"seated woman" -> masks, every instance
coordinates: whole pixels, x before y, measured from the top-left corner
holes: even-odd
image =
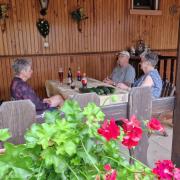
[[[13,79],[11,83],[10,92],[11,90],[11,97],[16,100],[30,99],[34,104],[36,108],[36,111],[43,111],[48,109],[52,107],[56,107],[63,104],[63,100],[60,95],[53,96],[49,98],[46,98],[42,100],[37,96],[35,92],[32,88],[26,81],[31,78],[33,72],[32,69],[32,62],[28,60],[21,58],[20,59],[16,59],[12,67],[15,73],[15,77]]]
[[[144,75],[137,80],[133,85],[133,87],[143,87],[148,86],[146,87],[151,87],[152,97],[153,98],[159,98],[161,94],[162,88],[162,81],[160,76],[158,72],[155,68],[155,67],[158,62],[158,58],[157,54],[153,53],[148,53],[141,57],[141,69],[143,70],[144,74]],[[116,86],[123,89],[130,90],[130,88],[124,84],[122,83],[120,83]]]

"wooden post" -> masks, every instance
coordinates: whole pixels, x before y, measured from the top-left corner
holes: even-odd
[[[173,121],[174,125],[173,128],[173,134],[172,151],[172,158],[171,156],[172,161],[176,164],[177,167],[180,167],[180,20],[179,22],[179,30],[178,47],[178,54],[177,63],[176,80],[176,98],[174,114]]]
[[[129,118],[133,115],[134,115],[141,121],[141,125],[144,130],[145,128],[143,121],[146,120],[151,120],[152,108],[151,89],[148,87],[138,87],[136,88],[132,88],[132,90],[130,93],[129,97],[128,112],[128,118]],[[147,150],[149,145],[147,133],[145,132],[144,131],[142,138],[139,143],[139,145],[135,148],[134,152],[134,156],[130,151],[131,156],[132,154],[134,157],[142,162],[147,165]]]

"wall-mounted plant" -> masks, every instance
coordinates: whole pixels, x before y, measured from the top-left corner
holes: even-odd
[[[39,0],[41,8],[40,13],[43,17],[44,16],[48,13],[47,12],[49,2],[49,0]]]
[[[71,15],[73,19],[77,22],[78,27],[78,31],[81,32],[82,32],[82,28],[81,24],[82,20],[84,20],[88,18],[89,17],[85,15],[84,9],[85,8],[81,7],[79,8],[78,8],[71,12]]]
[[[0,15],[1,29],[3,33],[6,29],[6,18],[8,18],[8,11],[9,7],[8,4],[0,4]]]

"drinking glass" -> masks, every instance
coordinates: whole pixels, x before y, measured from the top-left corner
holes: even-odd
[[[60,84],[64,83],[63,82],[63,69],[61,68],[59,68],[59,72],[58,72]]]

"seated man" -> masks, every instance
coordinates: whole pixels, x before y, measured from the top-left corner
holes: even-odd
[[[159,98],[161,94],[162,88],[162,81],[159,73],[155,68],[158,62],[158,55],[154,53],[150,52],[151,53],[148,53],[143,56],[141,56],[141,69],[143,70],[144,74],[144,75],[139,78],[134,84],[133,86],[136,87],[151,87],[152,98]],[[120,82],[117,86],[120,88],[127,90],[130,90],[130,87],[127,86],[121,83]]]
[[[43,111],[48,109],[52,107],[56,107],[63,104],[63,100],[60,95],[52,96],[52,97],[41,100],[36,94],[34,90],[32,88],[26,81],[31,78],[33,72],[32,69],[32,62],[28,60],[24,59],[20,58],[22,59],[16,59],[12,67],[15,73],[15,76],[12,81],[10,89],[12,98],[16,100],[30,99],[34,104],[36,108],[36,111]]]
[[[116,86],[119,83],[123,83],[127,85],[128,86],[132,86],[130,85],[134,83],[135,75],[135,69],[129,64],[129,60],[130,56],[129,52],[125,51],[123,51],[119,53],[117,63],[117,67],[115,67],[109,79],[108,77],[102,82],[108,83],[108,84]]]

